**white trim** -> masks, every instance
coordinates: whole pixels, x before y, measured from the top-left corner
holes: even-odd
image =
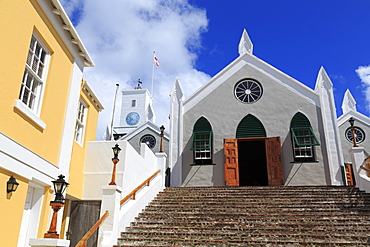
[[[0,168],[2,168],[25,178],[29,180],[33,180],[38,181],[40,185],[49,186],[51,181],[55,179],[61,172],[59,168],[50,162],[8,137],[4,134],[0,132]]]
[[[78,103],[80,98],[82,77],[83,75],[82,71],[77,63],[73,63],[72,74],[71,76],[69,89],[66,108],[65,112],[62,136],[62,139],[60,144],[60,148],[58,164],[59,168],[63,171],[63,173],[66,177],[66,181],[68,178],[68,176],[71,159],[72,149],[74,141],[74,135],[77,112]]]
[[[15,102],[14,107],[21,111],[24,114],[33,122],[39,126],[40,128],[45,129],[46,129],[46,123],[41,120],[29,107],[24,104],[21,100],[17,99]]]
[[[365,124],[370,126],[370,118],[363,114],[356,111],[351,110],[345,114],[341,115],[338,119],[338,126],[342,126],[344,124],[348,121],[350,117],[354,117],[356,121],[360,121]],[[348,127],[350,126],[348,122]]]
[[[153,123],[154,122],[147,121],[142,125],[138,127],[134,130],[129,133],[121,138],[120,141],[123,140],[129,140],[133,137],[140,133],[141,132],[145,129],[151,129],[151,130],[159,135],[161,133],[160,130],[159,126]],[[169,140],[169,136],[168,132],[164,131],[164,139]]]
[[[82,98],[80,98],[78,103],[76,120],[74,132],[74,141],[78,143],[81,146],[83,146],[84,142],[86,127],[87,118],[88,114],[88,106]],[[79,115],[82,114],[82,122],[79,118]],[[80,131],[77,131],[77,124],[79,127]],[[78,133],[79,133],[79,137],[78,139],[76,138]],[[81,112],[80,106],[83,106],[82,110]]]
[[[76,60],[80,67],[94,67],[95,65],[93,61],[85,47],[82,41],[72,23],[61,4],[58,0],[38,0],[39,4],[45,12],[48,18],[58,32],[70,51],[71,51],[78,62]]]
[[[244,55],[239,57],[232,62],[226,67],[213,77],[210,81],[205,84],[194,93],[190,97],[185,100],[183,104],[185,113],[200,102],[202,99],[208,95],[220,85],[233,75],[244,66],[247,64],[260,72],[265,75],[284,86],[289,90],[304,98],[315,105],[320,107],[320,101],[317,93],[312,89],[274,67],[264,61],[249,53],[245,53]]]

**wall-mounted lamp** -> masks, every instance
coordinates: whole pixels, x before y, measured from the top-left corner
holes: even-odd
[[[54,201],[50,201],[50,205],[54,212],[52,218],[49,230],[48,232],[44,234],[44,238],[59,238],[59,235],[56,230],[57,220],[57,216],[58,212],[64,205],[65,200],[63,196],[63,194],[69,184],[64,179],[65,176],[61,175],[59,175],[57,180],[53,181],[52,182],[54,186],[55,193],[55,197]]]
[[[19,184],[13,176],[11,176],[7,182],[7,193],[14,192],[17,190]]]

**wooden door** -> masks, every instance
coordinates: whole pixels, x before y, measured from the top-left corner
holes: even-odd
[[[266,138],[265,140],[266,154],[266,158],[268,177],[268,182],[270,186],[283,185],[284,185],[284,174],[282,160],[282,154],[280,142],[280,137],[273,137],[271,138]]]
[[[238,157],[238,150],[237,139],[225,139],[224,142],[224,153],[225,157],[224,170],[224,177],[226,184],[226,186],[239,186],[239,178]]]
[[[101,201],[72,201],[71,206],[69,229],[67,234],[70,241],[70,247],[75,246],[92,226],[99,220],[100,215],[100,211]],[[87,247],[96,247],[98,240],[98,230],[87,240]]]

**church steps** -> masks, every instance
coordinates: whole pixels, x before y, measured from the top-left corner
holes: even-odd
[[[312,239],[323,240],[327,239],[330,240],[334,239],[339,242],[343,242],[347,241],[350,242],[354,242],[367,241],[368,236],[364,235],[360,235],[348,234],[345,235],[341,234],[334,234],[330,233],[326,234],[312,233],[292,233],[288,231],[284,233],[275,233],[270,231],[265,233],[260,231],[256,233],[241,232],[231,233],[221,233],[209,232],[205,233],[199,232],[186,233],[182,232],[138,232],[122,233],[121,239],[129,238],[133,239],[136,238],[141,239],[139,238],[156,239],[160,239],[164,237],[168,239],[185,239],[208,240],[237,240],[248,241],[249,239],[256,240],[271,240],[277,238],[280,240],[289,240]]]
[[[157,196],[136,219],[118,241],[120,246],[255,246],[365,246],[370,237],[370,199],[369,195],[353,187],[281,187],[202,187],[168,188]]]
[[[363,229],[368,230],[369,225],[368,221],[360,222],[337,222],[307,221],[299,222],[295,221],[291,222],[278,222],[270,221],[269,223],[257,222],[240,223],[230,222],[213,222],[205,221],[203,222],[198,222],[197,227],[204,228],[211,227],[214,229],[235,229],[252,228],[250,227],[259,228],[273,227],[280,228],[297,228],[304,229],[308,228],[313,229],[358,229],[362,230]],[[143,228],[147,227],[154,228],[170,228],[172,229],[177,227],[180,228],[195,228],[194,223],[182,222],[167,222],[148,221],[144,222],[133,222],[131,227],[127,229],[134,229],[138,227],[142,227]]]
[[[140,238],[126,238],[125,241],[121,240],[121,244],[113,246],[115,247],[140,246],[152,247],[156,246],[187,247],[189,246],[194,247],[194,246],[201,247],[237,247],[251,246],[258,247],[256,246],[265,247],[285,247],[312,246],[310,247],[318,246],[335,247],[333,246],[348,247],[356,247],[369,246],[363,242],[365,241],[330,241],[326,239],[319,241],[303,239],[304,240],[283,239],[279,240],[273,239],[251,239],[251,238],[236,240],[210,240],[188,239],[182,239],[160,238],[156,239]]]

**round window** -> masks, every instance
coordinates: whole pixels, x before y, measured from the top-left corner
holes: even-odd
[[[360,143],[364,141],[365,139],[365,134],[362,129],[358,128],[359,127],[354,127],[354,134],[356,138],[356,143]],[[352,143],[353,143],[353,137],[351,128],[348,128],[345,133],[345,135],[348,141]]]
[[[235,97],[240,101],[244,103],[253,103],[257,101],[261,98],[263,91],[262,86],[257,82],[253,80],[247,79],[239,82],[235,85],[234,92]]]
[[[153,149],[154,148],[156,144],[156,140],[154,136],[150,135],[144,135],[142,138],[141,136],[140,143],[146,143],[150,149]]]

